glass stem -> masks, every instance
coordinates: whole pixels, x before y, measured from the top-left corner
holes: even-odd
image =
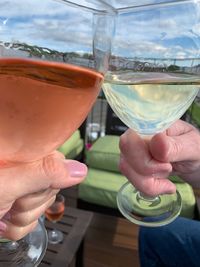
[[[146,141],[146,140],[149,141],[151,140],[154,135],[146,135],[140,134],[140,136],[142,139]]]
[[[152,197],[145,194],[139,191],[138,192],[138,197],[142,200],[146,201],[153,202],[157,201],[159,198],[158,196]]]

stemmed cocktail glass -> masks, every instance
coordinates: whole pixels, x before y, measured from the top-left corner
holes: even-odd
[[[60,193],[56,195],[56,198],[54,202],[45,212],[45,217],[55,225],[57,222],[61,220],[64,214],[65,208],[65,197],[61,194]],[[60,230],[56,229],[56,226],[54,226],[54,228],[50,230],[48,230],[48,242],[51,244],[57,244],[63,241],[63,234]]]
[[[115,34],[113,39],[111,56],[108,69],[103,87],[104,92],[109,103],[114,111],[125,124],[136,131],[145,138],[150,138],[155,134],[164,131],[174,122],[179,119],[191,104],[198,92],[200,84],[200,2],[196,0],[188,0],[172,1],[159,0],[131,1],[131,0],[120,4],[117,10]],[[152,226],[160,226],[168,223],[172,221],[180,214],[181,206],[181,197],[179,193],[164,195],[153,197],[142,194],[131,184],[128,181],[120,190],[117,198],[118,206],[123,215],[131,221],[139,225]]]
[[[46,156],[59,147],[78,128],[85,118],[99,93],[107,66],[110,53],[110,42],[113,30],[112,18],[98,0],[91,3],[86,1],[81,6],[80,1],[52,0],[8,0],[0,3],[0,115],[0,159],[9,165],[35,161]],[[8,240],[0,240],[0,266],[17,266],[22,267],[38,266],[44,254],[47,243],[46,232],[40,223],[37,229],[21,240],[14,243]],[[98,5],[98,10],[94,8]]]

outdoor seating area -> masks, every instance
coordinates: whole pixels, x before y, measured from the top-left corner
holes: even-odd
[[[1,179],[0,224],[0,267],[176,267],[200,267],[200,76],[200,0],[43,0],[7,0],[1,2],[0,15],[0,93],[0,175]]]
[[[139,267],[137,237],[139,228],[122,217],[117,208],[116,197],[118,190],[127,180],[119,171],[118,164],[120,154],[119,147],[119,140],[120,136],[127,128],[116,116],[107,103],[102,94],[97,100],[87,119],[81,127],[59,149],[67,158],[80,160],[86,163],[88,167],[88,174],[84,182],[77,187],[64,190],[69,205],[83,211],[92,212],[92,218],[87,230],[84,235],[84,250],[82,255],[84,266],[89,267],[96,267],[103,266],[107,267],[128,266],[132,266]],[[190,185],[184,182],[177,176],[171,176],[170,178],[176,185],[177,189],[180,193],[183,200],[183,204],[181,212],[181,216],[188,218],[193,218],[198,219],[199,200],[197,194]],[[188,121],[192,119],[198,126],[198,98],[197,102],[193,104],[184,118]],[[111,261],[111,257],[116,257],[117,261]],[[79,260],[78,266],[82,267]],[[123,265],[125,261],[127,265]]]

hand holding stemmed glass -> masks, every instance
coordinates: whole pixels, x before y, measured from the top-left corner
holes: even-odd
[[[121,8],[116,16],[116,27],[108,73],[106,74],[103,89],[107,99],[114,111],[124,123],[142,136],[145,142],[154,135],[165,130],[175,121],[180,118],[190,105],[194,99],[198,92],[200,84],[199,74],[200,72],[200,47],[199,16],[200,2],[191,0],[185,1],[179,1],[151,0],[142,2],[138,4],[134,2],[132,6]],[[171,222],[180,214],[182,202],[179,192],[157,196],[151,194],[151,192],[145,194],[141,193],[131,183],[127,182],[120,190],[117,198],[118,206],[123,215],[131,221],[139,225],[152,226],[160,226]],[[169,162],[160,162],[163,172],[159,174],[155,169],[152,173],[151,178],[168,178],[161,175],[168,172],[170,166]]]
[[[0,91],[1,97],[0,102],[0,155],[1,167],[6,168],[17,165],[21,166],[27,163],[37,164],[43,160],[42,168],[49,164],[44,173],[48,176],[52,170],[59,169],[59,165],[56,160],[51,160],[51,155],[64,141],[68,139],[84,120],[87,115],[100,91],[110,53],[110,29],[112,25],[110,15],[103,9],[95,10],[95,3],[91,9],[86,5],[80,6],[78,1],[35,0],[9,0],[0,4]],[[37,266],[40,262],[46,248],[45,230],[39,225],[40,229],[44,235],[44,239],[37,233],[37,229],[21,240],[23,247],[22,251],[16,251],[18,266]],[[6,264],[15,264],[13,253],[8,255],[6,248],[10,241],[0,239],[0,258],[6,255]],[[27,176],[27,187],[29,184],[29,176]],[[46,183],[46,188],[51,183]],[[38,251],[38,247],[43,248]]]
[[[56,229],[56,223],[61,220],[64,214],[65,208],[65,198],[61,193],[57,194],[54,202],[45,212],[45,217],[54,224],[54,228],[52,230],[48,230],[48,242],[51,244],[57,244],[63,241],[63,234],[60,230]]]

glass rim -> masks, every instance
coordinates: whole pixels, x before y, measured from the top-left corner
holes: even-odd
[[[90,12],[102,14],[115,14],[128,13],[134,10],[148,8],[152,7],[167,6],[177,5],[182,4],[193,3],[195,4],[200,3],[200,0],[143,0],[142,3],[138,3],[138,0],[129,0],[127,4],[123,1],[111,0],[84,0],[81,4],[79,0],[56,0],[62,2],[63,2],[69,5],[83,9]]]
[[[55,202],[60,202],[65,203],[66,199],[64,195],[63,194],[59,192],[59,193],[56,194]]]
[[[136,3],[130,6],[118,8],[117,11],[118,14],[123,13],[127,13],[131,12],[135,10],[136,11],[140,9],[142,10],[145,9],[152,8],[163,7],[179,5],[184,4],[192,3],[196,4],[199,3],[200,5],[200,0],[145,0],[140,4],[139,5],[136,1],[132,1]]]
[[[43,259],[45,254],[47,250],[48,244],[48,238],[46,229],[43,223],[39,220],[38,219],[38,224],[39,226],[42,230],[44,234],[44,239],[43,250],[39,258],[38,257],[36,264],[35,262],[35,266],[39,266],[37,265],[40,264],[42,260]]]
[[[116,9],[112,6],[109,4],[109,0],[108,2],[103,0],[91,0],[93,1],[88,0],[84,1],[88,4],[87,5],[82,3],[81,4],[79,0],[55,0],[57,1],[65,3],[74,7],[77,7],[93,13],[106,14],[112,14],[117,13],[117,9]],[[96,7],[95,5],[96,3]],[[94,3],[91,3],[92,2]]]

